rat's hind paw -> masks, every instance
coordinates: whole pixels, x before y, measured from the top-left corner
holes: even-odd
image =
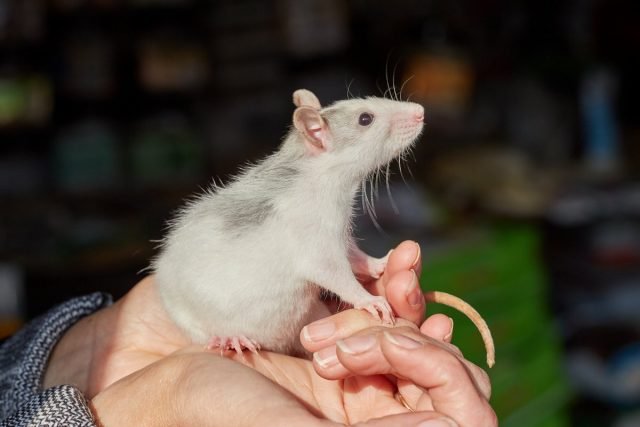
[[[383,323],[388,324],[394,324],[395,319],[391,307],[388,302],[384,297],[378,296],[372,296],[371,298],[360,304],[354,304],[354,308],[366,310],[374,316],[381,319]]]
[[[223,354],[225,350],[233,350],[240,355],[242,355],[243,349],[247,349],[256,355],[260,349],[260,344],[256,341],[241,335],[241,336],[225,337],[213,336],[207,346],[207,350],[220,349],[221,354]]]

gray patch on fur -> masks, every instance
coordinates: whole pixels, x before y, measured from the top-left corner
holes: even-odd
[[[243,233],[255,227],[262,225],[274,212],[274,199],[290,188],[299,173],[298,169],[288,164],[281,164],[272,157],[259,164],[245,171],[227,190],[217,194],[215,203],[218,211],[230,232]]]
[[[221,197],[217,199],[217,205],[220,209],[224,222],[230,231],[243,231],[249,228],[261,225],[270,215],[273,211],[273,206],[272,201],[265,197],[256,196],[255,198],[250,198],[244,199],[232,197]]]

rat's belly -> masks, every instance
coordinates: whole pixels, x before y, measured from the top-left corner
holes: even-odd
[[[304,281],[298,245],[285,245],[282,238],[272,238],[284,234],[260,229],[258,236],[254,233],[228,240],[211,240],[198,235],[195,230],[186,230],[184,235],[177,236],[165,249],[158,260],[155,271],[156,277],[165,307],[178,326],[196,343],[207,344],[215,337],[246,337],[259,343],[263,348],[280,352],[286,352],[299,346],[299,335],[301,328],[317,316],[319,303],[319,288]]]
[[[260,283],[251,284],[245,283],[240,287],[222,286],[223,282],[209,283],[207,287],[199,286],[189,286],[202,292],[192,292],[189,298],[182,298],[167,306],[171,315],[177,324],[197,343],[207,344],[215,337],[246,337],[259,343],[263,349],[284,353],[299,352],[301,348],[299,342],[299,334],[302,327],[316,319],[320,304],[318,287],[303,282],[294,283],[289,286],[273,286],[277,279],[268,280],[263,278]]]

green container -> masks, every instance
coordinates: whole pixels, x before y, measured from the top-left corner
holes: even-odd
[[[566,407],[571,393],[561,368],[562,358],[560,344],[546,302],[546,283],[538,255],[538,236],[534,228],[522,225],[494,226],[482,236],[425,257],[421,282],[425,291],[434,290],[449,292],[465,300],[476,308],[488,323],[494,338],[496,349],[496,364],[491,370],[486,367],[486,354],[480,334],[470,320],[456,311],[435,303],[428,307],[429,315],[438,312],[447,314],[454,319],[454,342],[463,352],[467,358],[487,370],[492,380],[493,391],[491,402],[498,415],[501,427],[560,427],[570,425]]]

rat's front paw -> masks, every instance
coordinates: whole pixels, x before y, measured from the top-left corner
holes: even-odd
[[[384,297],[378,296],[371,296],[362,303],[354,304],[354,308],[366,310],[374,316],[380,318],[384,323],[389,324],[394,324],[394,317],[392,309],[388,302]]]
[[[368,257],[367,261],[367,265],[369,274],[373,279],[377,279],[381,277],[384,272],[386,268],[387,263],[392,250],[390,250],[387,255],[381,258]]]

